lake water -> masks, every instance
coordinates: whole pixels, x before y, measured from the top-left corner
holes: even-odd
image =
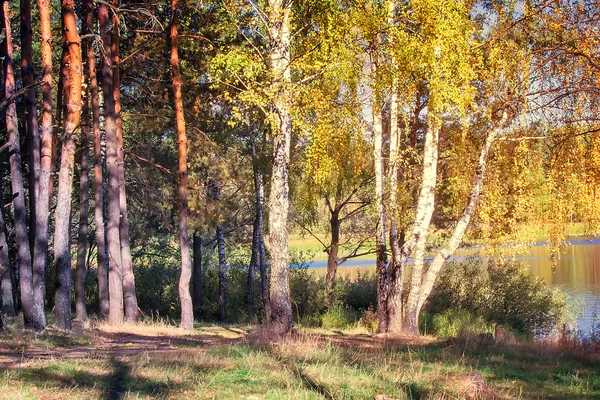
[[[516,255],[515,259],[523,262],[528,265],[533,274],[539,277],[549,284],[560,288],[576,299],[581,308],[577,321],[579,330],[584,334],[588,333],[594,324],[599,323],[600,311],[600,238],[589,239],[571,238],[563,248],[559,262],[554,269],[550,256],[550,249],[545,242],[538,243],[529,249],[528,253]],[[349,275],[353,280],[358,274],[375,273],[375,259],[370,260],[351,260],[341,265],[338,269],[338,273],[342,276]],[[478,253],[482,254],[482,250],[474,248],[460,249],[450,261],[461,261]],[[317,275],[325,275],[326,269],[326,262],[311,262],[309,268]]]

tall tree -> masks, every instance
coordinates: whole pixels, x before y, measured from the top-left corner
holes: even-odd
[[[171,0],[170,52],[170,56],[175,114],[179,159],[179,238],[181,258],[181,270],[179,284],[179,294],[181,305],[181,328],[189,330],[193,329],[193,305],[190,293],[190,283],[192,275],[192,265],[189,244],[188,222],[187,155],[187,139],[181,87],[182,83],[179,68],[177,19],[178,9],[178,0]]]
[[[50,201],[51,195],[50,182],[52,170],[53,124],[53,104],[52,93],[53,89],[52,70],[52,42],[51,19],[51,0],[38,0],[38,5],[40,16],[41,38],[42,94],[41,145],[39,182],[36,206],[36,222],[33,263],[33,293],[36,310],[40,313],[38,319],[44,327],[46,323],[44,307],[46,292],[46,273],[48,253],[48,240]]]
[[[109,16],[108,4],[100,3],[98,7],[98,19],[101,39],[103,43],[104,55],[102,67],[102,84],[104,103],[106,147],[106,156],[108,179],[108,216],[107,237],[109,273],[109,321],[113,326],[123,323],[123,274],[120,237],[119,232],[121,212],[120,203],[117,128],[117,121],[115,109],[112,48],[111,20]]]
[[[272,71],[272,104],[274,112],[272,123],[272,129],[274,141],[273,154],[273,166],[269,199],[269,236],[271,255],[271,271],[270,292],[271,314],[271,331],[276,334],[286,334],[291,330],[293,325],[289,286],[289,257],[287,224],[289,205],[289,171],[292,125],[292,120],[290,111],[291,55],[291,36],[290,23],[292,0],[269,0],[269,55]]]
[[[18,262],[19,268],[21,302],[26,325],[38,330],[45,328],[37,324],[33,294],[32,262],[27,229],[25,199],[21,161],[21,153],[18,128],[18,123],[15,103],[11,102],[6,108],[5,112],[6,118],[6,127],[8,134],[10,159],[9,157],[12,192],[12,199]],[[2,20],[5,37],[2,48],[4,55],[4,82],[5,98],[9,98],[15,94],[14,60],[9,8],[9,1],[2,0]]]
[[[203,280],[202,257],[202,238],[199,232],[195,231],[193,237],[193,297],[194,317],[199,318],[202,312],[203,298]]]
[[[121,251],[124,306],[125,320],[136,323],[139,319],[139,311],[135,289],[135,280],[132,263],[128,216],[124,166],[123,131],[121,112],[121,95],[120,86],[121,82],[120,73],[120,21],[118,13],[113,13],[112,26],[111,53],[113,64],[113,94],[115,107],[117,150],[117,158],[119,189],[120,218],[119,227],[119,232]],[[118,8],[119,4],[119,0],[113,0],[113,6]]]
[[[62,139],[61,158],[58,186],[57,204],[55,214],[55,230],[54,247],[56,270],[55,323],[62,329],[71,329],[71,271],[70,232],[74,163],[77,138],[77,130],[80,129],[82,101],[82,92],[83,70],[80,39],[76,17],[74,0],[62,0],[62,9],[63,29],[67,39],[69,59],[69,76],[70,84],[66,107],[64,131]]]
[[[107,320],[109,312],[108,271],[107,267],[105,233],[103,207],[104,209],[104,183],[102,155],[102,141],[100,124],[99,95],[96,66],[96,59],[93,44],[94,8],[92,0],[84,0],[85,17],[87,30],[85,33],[87,44],[87,59],[89,94],[88,96],[91,101],[93,142],[94,156],[94,212],[95,230],[97,253],[97,275],[99,306],[99,315],[102,320]]]
[[[36,222],[36,204],[38,199],[40,166],[40,144],[35,93],[33,86],[34,82],[33,52],[32,43],[32,38],[33,34],[32,27],[31,0],[20,0],[21,42],[21,67],[22,83],[24,87],[29,87],[25,93],[25,122],[28,147],[28,165],[29,169],[28,178],[29,187],[30,223],[29,231],[30,239],[30,250],[34,252]]]

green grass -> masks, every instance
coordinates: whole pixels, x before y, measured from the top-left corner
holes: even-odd
[[[338,334],[305,330],[277,344],[270,344],[262,340],[242,340],[232,344],[207,344],[226,329],[203,328],[194,334],[184,336],[197,342],[197,346],[177,345],[162,351],[143,351],[125,356],[117,352],[109,356],[69,356],[67,351],[77,349],[80,344],[64,345],[49,359],[30,359],[19,362],[0,372],[0,399],[87,399],[91,398],[166,399],[372,399],[377,395],[385,395],[392,399],[420,399],[465,398],[474,391],[473,376],[479,374],[493,393],[504,398],[589,399],[600,398],[600,362],[591,349],[584,354],[554,347],[529,344],[516,344],[511,347],[491,347],[477,348],[458,341],[443,341],[430,338],[384,340],[366,335]],[[33,342],[26,346],[45,346],[47,342]],[[13,337],[3,337],[1,350]],[[164,336],[156,336],[157,340],[164,340]]]

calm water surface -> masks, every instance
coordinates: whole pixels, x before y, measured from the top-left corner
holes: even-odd
[[[526,263],[534,275],[539,277],[549,284],[561,288],[578,301],[581,306],[581,313],[578,317],[578,328],[583,333],[588,333],[593,325],[600,321],[600,291],[600,238],[589,239],[572,238],[562,251],[558,265],[554,269],[550,257],[550,250],[546,243],[541,242],[530,248],[528,253],[518,255],[516,259]],[[339,274],[343,276],[348,275],[353,279],[359,274],[375,273],[375,259],[371,260],[356,260],[348,261],[338,268]],[[456,261],[463,261],[466,257],[478,253],[478,249],[460,249],[451,260]],[[312,262],[309,267],[317,275],[325,275],[326,262]]]

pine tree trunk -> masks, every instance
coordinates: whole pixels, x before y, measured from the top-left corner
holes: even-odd
[[[273,165],[269,201],[269,235],[271,255],[271,272],[270,293],[271,315],[271,330],[276,335],[286,334],[292,329],[293,325],[289,286],[289,257],[287,224],[289,205],[289,172],[292,120],[290,112],[290,94],[289,86],[291,82],[290,64],[291,60],[291,44],[290,25],[291,1],[285,0],[269,0],[269,15],[270,57],[273,76],[272,87],[274,95],[272,102],[274,113],[273,131],[274,141]]]
[[[68,45],[70,89],[68,96],[61,155],[61,164],[59,174],[57,205],[55,213],[55,232],[54,247],[56,270],[55,321],[58,327],[65,329],[71,329],[71,264],[70,241],[70,221],[72,202],[71,198],[73,185],[74,158],[76,145],[77,131],[80,127],[81,117],[83,68],[81,54],[80,38],[78,32],[74,0],[62,0],[63,28],[65,32]]]
[[[108,278],[108,272],[106,260],[106,248],[104,222],[103,208],[104,202],[104,187],[102,157],[102,143],[100,123],[99,100],[95,53],[93,47],[93,37],[86,38],[87,44],[87,59],[89,95],[91,101],[93,141],[94,151],[94,211],[95,231],[97,250],[97,277],[99,304],[99,316],[101,320],[107,320],[109,313]],[[94,11],[93,0],[84,0],[84,8],[87,30],[85,35],[93,35]]]
[[[35,94],[34,88],[30,88],[25,93],[24,100],[26,134],[28,146],[28,161],[29,173],[28,177],[29,189],[30,221],[29,227],[30,249],[33,255],[35,241],[36,217],[36,205],[38,200],[39,186],[40,162],[40,144]],[[34,84],[34,76],[32,38],[31,0],[20,0],[21,42],[21,67],[22,83],[25,88]]]
[[[16,103],[12,102],[6,107],[6,126],[9,142],[9,159],[12,190],[11,192],[13,204],[14,220],[18,262],[19,268],[21,302],[26,326],[30,326],[37,330],[45,328],[36,324],[33,294],[32,264],[27,227],[21,158]],[[5,37],[2,45],[4,54],[5,80],[5,98],[11,97],[15,92],[14,64],[9,9],[9,4],[8,0],[2,0],[2,19]]]
[[[16,288],[14,284],[14,275],[8,252],[8,246],[4,216],[4,206],[2,196],[3,191],[1,179],[0,181],[0,281],[0,296],[3,300],[2,305],[0,308],[0,313],[4,315],[13,316],[17,315],[17,305],[15,301]]]
[[[113,65],[113,87],[117,133],[117,146],[119,190],[120,213],[121,213],[119,228],[121,251],[124,306],[125,319],[131,322],[135,322],[139,321],[139,312],[135,288],[135,279],[133,271],[130,243],[129,228],[125,182],[124,166],[123,135],[121,113],[120,86],[120,47],[119,24],[118,14],[113,14],[112,40],[111,44]],[[119,1],[115,0],[112,5],[119,7]]]
[[[331,234],[331,240],[330,244],[327,264],[326,283],[326,300],[329,306],[331,306],[333,301],[333,292],[335,285],[337,271],[339,259],[338,259],[340,235],[340,225],[339,214],[340,210],[336,207],[331,214],[330,222]]]
[[[216,232],[216,237],[218,250],[219,268],[219,297],[218,301],[219,313],[219,318],[222,323],[227,319],[227,293],[228,289],[227,280],[227,267],[225,251],[225,242],[223,229],[221,225],[217,225]]]
[[[52,171],[53,123],[53,104],[52,93],[53,89],[52,70],[52,47],[51,16],[51,5],[50,0],[38,0],[38,5],[40,16],[41,39],[42,93],[41,145],[40,168],[36,209],[36,220],[35,241],[33,263],[33,296],[37,311],[41,312],[37,318],[41,325],[46,326],[46,320],[44,308],[46,293],[46,275],[48,252],[50,206],[51,199],[50,182]]]
[[[193,305],[190,293],[190,283],[192,276],[192,265],[190,256],[188,226],[187,171],[187,139],[182,96],[181,88],[182,84],[179,68],[177,19],[177,0],[171,0],[171,16],[170,39],[171,53],[170,57],[174,98],[174,103],[178,141],[179,165],[179,237],[181,257],[181,270],[179,284],[179,294],[181,305],[181,328],[189,330],[193,329]]]
[[[203,297],[203,281],[202,258],[202,238],[198,232],[194,232],[193,241],[193,286],[194,294],[193,298],[194,304],[194,314],[196,319],[199,319],[202,313]]]
[[[87,249],[89,230],[88,222],[89,204],[89,149],[90,126],[89,103],[90,92],[88,79],[82,103],[81,120],[80,169],[79,194],[79,224],[77,256],[75,279],[75,290],[76,318],[79,320],[87,320],[87,316],[85,296],[85,283],[86,271]],[[85,39],[82,43],[82,55],[87,55],[87,48],[89,44],[89,40]],[[82,22],[82,32],[88,32],[87,21],[85,18]]]
[[[111,22],[107,5],[101,2],[98,7],[98,17],[101,37],[104,49],[104,57],[102,67],[102,85],[104,101],[106,148],[108,183],[108,215],[107,238],[109,273],[109,323],[114,326],[123,323],[123,273],[119,230],[121,213],[120,202],[117,127],[113,86],[113,63],[111,45]]]

